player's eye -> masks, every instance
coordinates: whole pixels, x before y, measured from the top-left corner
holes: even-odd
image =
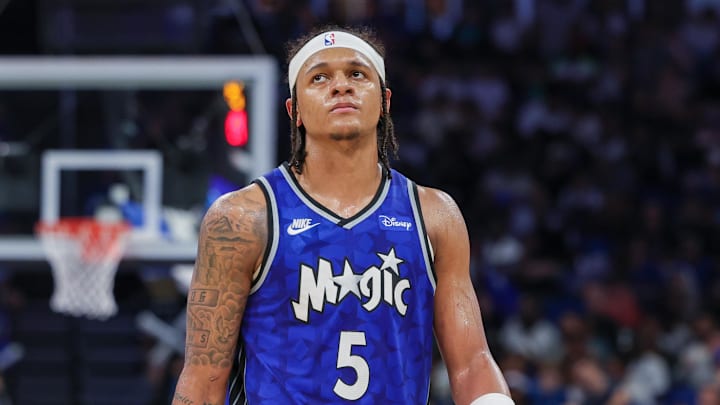
[[[318,83],[322,82],[326,80],[326,76],[322,74],[318,74],[313,76],[312,81],[314,83]]]
[[[359,71],[353,71],[352,73],[352,77],[356,79],[361,79],[365,77],[365,75],[363,72]]]

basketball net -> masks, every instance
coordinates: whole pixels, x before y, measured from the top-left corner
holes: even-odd
[[[41,222],[37,224],[36,230],[47,258],[51,266],[55,286],[49,305],[54,311],[74,316],[84,316],[88,318],[103,320],[112,316],[118,311],[113,292],[115,275],[131,228],[126,222],[104,222],[90,218],[65,218],[52,223]]]

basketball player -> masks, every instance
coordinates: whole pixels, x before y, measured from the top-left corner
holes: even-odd
[[[390,168],[388,155],[397,148],[389,113],[391,92],[385,85],[385,70],[381,47],[365,32],[334,30],[309,36],[291,51],[288,79],[292,97],[285,102],[291,121],[292,159],[247,187],[224,196],[214,203],[203,220],[197,260],[189,295],[185,365],[176,389],[173,404],[220,404],[227,400],[231,404],[320,404],[353,402],[365,404],[427,404],[434,332],[446,363],[455,402],[461,405],[513,404],[505,381],[487,346],[478,303],[469,276],[469,242],[464,220],[454,201],[442,191],[418,186]]]

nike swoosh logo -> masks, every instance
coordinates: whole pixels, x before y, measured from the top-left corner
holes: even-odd
[[[292,224],[287,227],[287,233],[292,236],[297,235],[306,231],[318,225],[320,225],[320,223],[315,223],[303,228],[296,229],[292,228]]]

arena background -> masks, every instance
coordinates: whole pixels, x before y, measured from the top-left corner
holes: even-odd
[[[490,345],[519,404],[720,404],[720,277],[717,270],[720,231],[720,0],[161,0],[0,0],[0,73],[9,58],[29,58],[55,76],[58,57],[182,58],[187,62],[207,58],[266,58],[278,69],[267,94],[276,103],[268,112],[270,133],[258,135],[254,81],[245,82],[250,141],[244,146],[229,146],[223,124],[230,108],[221,83],[201,86],[55,86],[15,85],[5,76],[0,81],[0,161],[0,333],[0,404],[168,404],[182,363],[182,323],[185,300],[181,283],[174,276],[192,262],[193,233],[208,204],[222,192],[246,184],[253,174],[253,145],[271,140],[273,167],[289,155],[288,123],[282,103],[286,97],[284,42],[322,23],[373,25],[387,48],[388,85],[393,89],[392,114],[402,147],[395,167],[421,184],[445,189],[457,200],[467,220],[472,242],[472,273]],[[138,255],[121,261],[114,290],[120,312],[104,322],[55,314],[47,305],[54,284],[49,263],[37,258],[21,258],[13,243],[31,238],[40,214],[42,153],[55,150],[156,150],[163,159],[162,222],[168,256]],[[133,169],[62,174],[61,215],[92,215],[99,207],[114,204],[113,185],[124,184],[130,198],[122,208],[128,218],[137,220],[142,175]],[[452,404],[441,358],[436,354],[431,403]]]

